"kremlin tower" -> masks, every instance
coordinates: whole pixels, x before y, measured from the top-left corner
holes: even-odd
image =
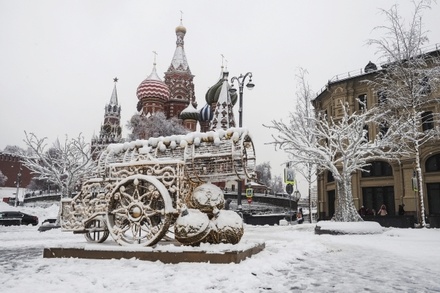
[[[92,155],[93,159],[96,159],[104,148],[111,143],[117,143],[122,142],[120,121],[121,117],[121,107],[118,103],[118,99],[116,85],[118,79],[114,77],[114,86],[110,100],[109,105],[108,103],[105,107],[104,121],[101,127],[99,136],[93,136],[91,143],[91,147]]]

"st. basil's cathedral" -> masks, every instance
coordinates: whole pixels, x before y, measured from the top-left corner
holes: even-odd
[[[162,111],[167,119],[176,117],[188,131],[196,131],[198,127],[203,132],[219,129],[226,129],[236,126],[233,111],[233,107],[237,100],[237,94],[229,92],[228,72],[222,69],[219,79],[207,92],[205,96],[206,105],[198,111],[193,82],[194,77],[189,67],[184,49],[184,40],[186,29],[181,23],[176,28],[176,48],[169,67],[165,74],[163,82],[157,73],[155,62],[150,75],[140,83],[136,92],[138,100],[137,111],[142,116],[148,117]],[[119,79],[115,78],[113,91],[109,103],[105,107],[104,121],[101,127],[99,135],[92,138],[91,145],[93,155],[95,159],[108,144],[122,142],[121,113],[121,107],[118,103],[116,84]]]

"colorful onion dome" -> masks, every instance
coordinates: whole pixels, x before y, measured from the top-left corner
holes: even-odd
[[[137,96],[139,100],[147,98],[158,98],[167,101],[170,96],[170,91],[168,86],[161,80],[157,74],[155,64],[154,65],[153,70],[151,74],[138,86],[137,91]]]
[[[180,25],[176,27],[175,32],[177,33],[181,33],[186,34],[186,29],[182,24],[181,22]]]
[[[190,103],[184,110],[183,109],[179,115],[179,118],[183,120],[191,119],[194,120],[199,120],[199,113],[195,107]]]
[[[217,103],[221,90],[224,79],[223,75],[223,70],[221,74],[222,76],[211,88],[209,88],[205,95],[205,99],[208,105],[209,104]],[[233,93],[230,93],[230,96],[232,105],[235,105],[238,99],[237,91]]]
[[[200,121],[211,121],[213,117],[213,114],[211,110],[211,106],[208,104],[206,104],[200,111],[200,116],[199,116]]]

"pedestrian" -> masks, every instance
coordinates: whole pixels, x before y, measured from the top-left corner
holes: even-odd
[[[300,208],[297,214],[297,223],[299,224],[303,223],[304,219],[303,218],[303,213],[302,208]]]
[[[377,214],[381,216],[386,216],[387,214],[386,206],[383,204],[382,204]]]
[[[362,217],[364,217],[366,214],[366,210],[364,206],[361,206],[361,207],[358,212],[360,213],[358,214]]]
[[[230,208],[230,204],[232,200],[233,199],[228,198],[225,203],[225,207],[224,208],[225,210],[229,210]]]
[[[404,206],[406,205],[403,204],[399,205],[398,215],[399,214],[400,215],[404,215],[405,213]]]

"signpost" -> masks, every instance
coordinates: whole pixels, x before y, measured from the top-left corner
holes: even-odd
[[[292,195],[295,183],[295,172],[288,164],[288,167],[284,169],[284,182],[286,185],[286,191],[289,195],[290,219],[290,223],[292,223],[292,202],[291,204],[292,199],[291,195]]]
[[[292,221],[292,207],[291,200],[292,200],[291,196],[293,192],[293,185],[289,183],[286,186],[286,191],[289,195],[289,201],[290,213],[289,217],[290,215],[290,224]]]
[[[249,206],[249,210],[250,208],[250,206],[252,202],[253,194],[253,189],[251,188],[247,188],[246,191],[246,195]]]

